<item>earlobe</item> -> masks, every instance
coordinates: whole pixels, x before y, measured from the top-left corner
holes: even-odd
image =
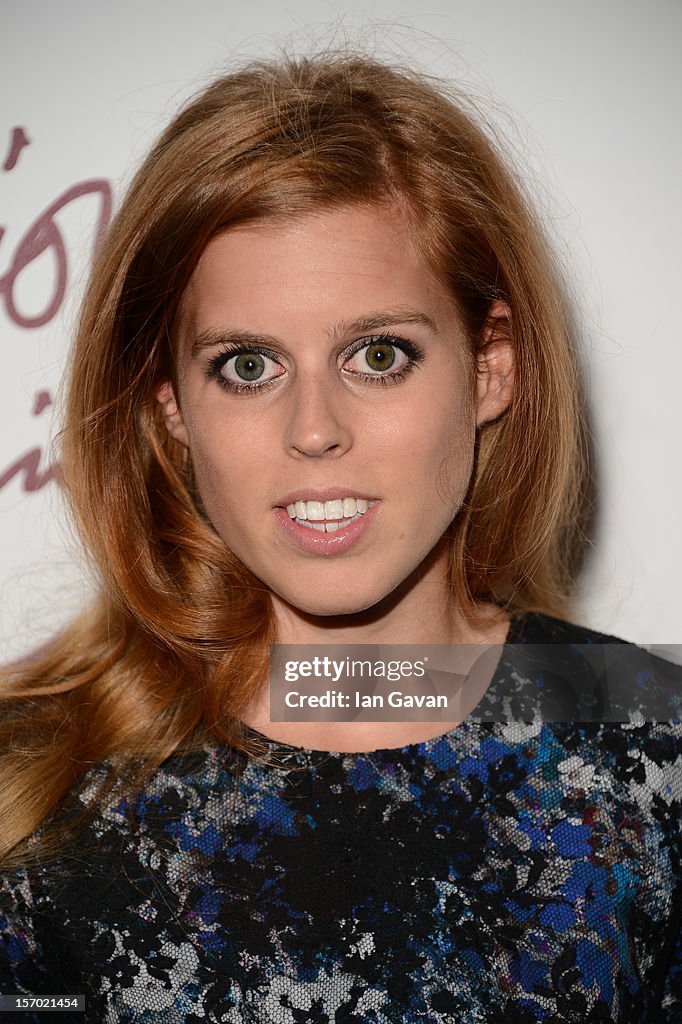
[[[189,447],[189,440],[182,416],[177,403],[172,385],[169,381],[164,381],[159,387],[154,395],[162,407],[165,425],[170,435],[185,446]]]
[[[496,419],[506,411],[512,399],[514,384],[514,349],[512,329],[511,310],[506,303],[496,300],[491,305],[486,322],[482,331],[477,354],[476,411],[476,426],[479,427]]]

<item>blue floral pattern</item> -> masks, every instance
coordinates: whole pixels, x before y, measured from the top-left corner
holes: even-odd
[[[614,723],[481,722],[471,718],[446,735],[398,749],[359,754],[326,754],[269,742],[270,759],[261,762],[215,746],[166,761],[136,798],[100,807],[77,847],[55,864],[6,874],[0,887],[0,989],[4,992],[86,993],[86,1014],[18,1014],[16,1019],[161,1024],[253,1021],[265,1024],[557,1024],[592,1022],[672,1024],[682,1022],[681,871],[682,727],[678,721]],[[514,619],[509,642],[581,644],[608,639],[533,613]],[[77,798],[86,803],[96,790],[99,768],[86,777]]]

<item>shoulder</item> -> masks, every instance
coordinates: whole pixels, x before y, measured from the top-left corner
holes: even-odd
[[[533,680],[533,692],[541,692],[543,704],[553,712],[561,712],[558,720],[577,719],[594,723],[682,722],[682,666],[666,660],[646,649],[613,636],[537,612],[525,612],[512,618],[505,651],[505,661],[514,668],[514,679]]]
[[[511,619],[508,642],[513,643],[536,643],[541,644],[554,643],[577,644],[625,644],[625,641],[614,636],[595,631],[587,627],[538,612],[522,612],[515,615]]]

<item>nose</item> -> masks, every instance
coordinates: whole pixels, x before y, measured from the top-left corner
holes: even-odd
[[[351,412],[348,406],[348,397],[339,381],[324,384],[318,379],[301,379],[289,394],[290,403],[285,432],[285,446],[288,452],[295,457],[338,458],[352,447],[353,439],[350,418]]]

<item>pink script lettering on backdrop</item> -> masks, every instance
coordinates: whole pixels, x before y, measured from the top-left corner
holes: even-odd
[[[93,255],[111,219],[112,205],[112,188],[107,179],[89,179],[74,184],[67,189],[33,220],[17,244],[4,273],[0,274],[0,299],[4,301],[5,311],[10,321],[20,328],[29,330],[45,326],[57,315],[64,301],[69,281],[69,269],[67,249],[59,225],[55,219],[58,213],[83,196],[96,195],[100,197],[99,214],[93,227]],[[40,256],[50,249],[54,257],[55,273],[42,308],[33,314],[22,312],[16,304],[15,288],[20,275]],[[21,477],[21,487],[24,493],[31,493],[39,490],[56,477],[54,464],[42,469],[43,451],[39,446],[18,455],[0,474],[0,491],[16,477]],[[2,172],[9,172],[15,169],[24,150],[32,143],[24,128],[18,126],[13,128],[6,157],[2,165]],[[53,402],[49,392],[41,391],[35,395],[32,415],[39,415]],[[6,230],[0,225],[0,246]]]

